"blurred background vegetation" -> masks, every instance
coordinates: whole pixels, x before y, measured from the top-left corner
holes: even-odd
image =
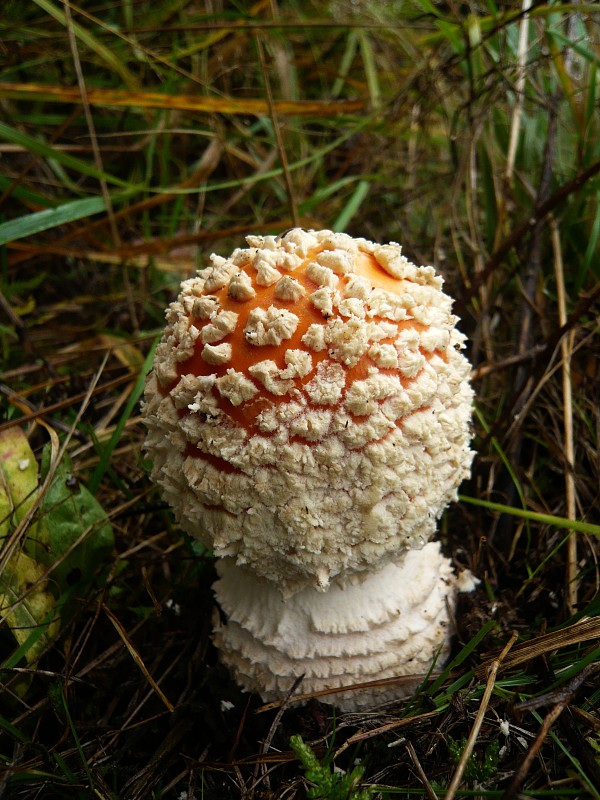
[[[332,769],[362,764],[361,780],[383,796],[600,798],[598,537],[600,520],[599,434],[600,162],[600,12],[596,3],[403,0],[318,2],[190,0],[4,0],[0,21],[0,451],[0,595],[4,624],[0,629],[0,798],[268,798],[305,796],[307,782],[289,737],[311,741],[323,766],[321,797],[336,797]],[[479,592],[463,600],[454,660],[411,701],[375,714],[332,719],[331,709],[318,703],[255,714],[261,702],[240,694],[216,661],[211,642],[211,559],[179,532],[147,477],[138,401],[166,307],[183,279],[204,266],[212,250],[225,255],[249,233],[278,233],[294,225],[341,230],[378,241],[399,241],[410,260],[440,269],[468,339],[477,399],[475,426],[477,455],[472,480],[442,523],[446,551],[481,577]],[[344,783],[344,798],[358,797],[353,777]]]

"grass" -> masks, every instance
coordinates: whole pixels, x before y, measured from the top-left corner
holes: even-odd
[[[324,781],[375,797],[598,798],[600,782],[598,535],[600,521],[599,446],[600,150],[598,9],[594,3],[399,2],[243,3],[128,0],[67,4],[58,0],[7,0],[0,22],[0,411],[0,434],[21,429],[42,472],[30,471],[27,492],[4,474],[4,497],[22,494],[16,509],[0,518],[2,567],[20,589],[0,630],[0,798],[204,799],[305,797],[309,784],[289,740],[296,735],[312,747],[303,754]],[[209,556],[180,532],[148,478],[137,402],[167,302],[213,250],[226,255],[249,232],[277,233],[293,225],[333,228],[380,241],[397,240],[415,263],[432,263],[442,272],[469,341],[477,403],[474,475],[440,526],[447,551],[481,578],[479,589],[461,600],[456,647],[449,665],[410,699],[377,713],[336,716],[316,699],[280,712],[240,693],[218,662],[210,640],[213,568]],[[40,566],[40,530],[59,531],[58,556]],[[69,497],[79,511],[55,515]],[[47,627],[29,629],[22,620],[43,618]],[[115,547],[106,555],[106,538],[109,525]],[[72,488],[60,495],[56,475]]]

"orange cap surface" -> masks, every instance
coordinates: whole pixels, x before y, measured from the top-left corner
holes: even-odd
[[[257,389],[251,396],[239,403],[222,394],[218,405],[230,418],[250,431],[254,429],[257,416],[268,407],[289,401],[298,391],[309,407],[323,406],[301,389],[316,378],[318,365],[331,360],[343,366],[345,386],[336,393],[338,399],[325,405],[337,408],[346,390],[357,380],[363,380],[374,371],[397,374],[405,387],[414,377],[399,369],[391,351],[401,331],[411,329],[420,333],[428,327],[403,310],[396,301],[400,297],[409,298],[413,280],[392,275],[389,265],[358,245],[351,264],[338,265],[338,273],[325,265],[336,261],[332,257],[335,236],[294,259],[292,270],[280,269],[264,276],[251,249],[246,250],[233,271],[229,268],[223,277],[224,285],[212,288],[223,281],[210,274],[202,293],[205,300],[211,298],[210,315],[203,318],[191,312],[188,323],[200,331],[192,355],[178,364],[178,375],[194,374],[224,378],[232,370],[248,379]],[[339,324],[339,339],[344,340],[356,333],[355,349],[345,347],[341,357],[335,357],[335,335],[330,336],[329,346],[315,345],[315,325],[331,330],[335,319]],[[276,311],[282,312],[289,327],[271,337],[282,341],[270,344],[268,333],[264,342],[255,333],[257,315],[270,313],[275,322],[269,332],[276,328]],[[289,351],[306,353],[311,363],[291,369],[285,358]],[[361,328],[370,323],[384,323],[385,328],[374,331],[375,341],[367,341],[360,330],[353,330],[353,320]],[[438,349],[418,350],[426,361],[435,353],[444,358],[445,345]],[[224,320],[234,314],[235,324],[216,327],[214,321],[217,316]],[[357,294],[375,296],[374,305]],[[271,362],[270,368],[260,369],[265,362]],[[352,417],[365,415],[351,410]],[[258,260],[265,257],[257,248]]]

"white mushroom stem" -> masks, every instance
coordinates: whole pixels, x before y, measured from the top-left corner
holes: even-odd
[[[325,592],[309,586],[285,600],[276,584],[258,579],[229,559],[220,560],[217,565],[219,576],[214,588],[217,599],[227,618],[227,622],[215,625],[214,640],[224,662],[244,689],[258,692],[265,702],[281,699],[299,676],[304,676],[298,692],[305,694],[386,678],[400,677],[399,681],[383,687],[369,687],[320,697],[344,710],[355,710],[410,694],[435,665],[442,665],[449,651],[452,612],[458,591],[470,591],[475,583],[469,573],[454,574],[450,560],[443,556],[438,542],[430,542],[420,550],[407,550],[401,559],[376,571],[353,577],[343,585],[334,581]]]

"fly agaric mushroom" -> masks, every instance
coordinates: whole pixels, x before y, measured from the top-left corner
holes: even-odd
[[[431,539],[437,520],[471,469],[470,431],[472,396],[463,335],[456,330],[450,300],[433,268],[416,266],[403,257],[399,244],[380,245],[340,233],[294,229],[282,236],[251,237],[227,259],[212,255],[212,265],[181,285],[181,293],[167,311],[167,325],[145,390],[146,450],[153,461],[152,478],[160,485],[181,526],[209,546],[220,560],[216,596],[229,622],[215,631],[215,642],[242,686],[269,699],[284,693],[304,673],[303,691],[332,688],[383,676],[423,673],[448,648],[450,611],[457,591],[467,588]],[[351,709],[366,700],[353,696],[330,701]]]

